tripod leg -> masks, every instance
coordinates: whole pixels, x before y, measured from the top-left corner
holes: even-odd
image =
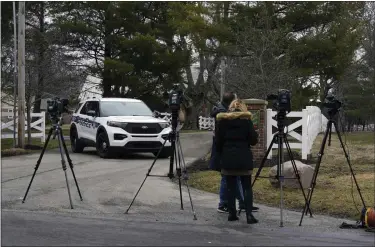
[[[33,173],[32,177],[25,194],[23,198],[22,203],[24,203],[28,194],[30,188],[37,171],[39,167],[45,152],[48,144],[53,132],[53,126],[49,131],[48,136],[43,148],[36,165],[34,169],[34,173]]]
[[[324,155],[324,151],[328,136],[331,130],[330,126],[332,123],[330,119],[327,124],[327,126],[325,134],[321,145],[320,150],[318,154],[318,159],[311,182],[308,194],[308,198],[303,210],[300,221],[299,226],[301,226],[304,215],[307,209],[307,207],[310,207],[311,203],[311,201],[314,189],[316,184],[316,180],[318,175],[319,170],[323,155]]]
[[[305,200],[305,203],[307,203],[307,199],[306,194],[303,187],[300,179],[300,175],[296,165],[295,161],[293,157],[293,154],[290,147],[289,143],[287,139],[287,136],[288,135],[284,134],[284,141],[286,145],[287,150],[292,164],[294,172],[299,183],[303,196]],[[308,210],[310,214],[310,217],[312,217],[312,213],[310,208],[308,204]],[[307,210],[306,213],[307,215]]]
[[[150,174],[150,173],[158,158],[166,143],[167,139],[166,139],[163,144],[155,158],[146,175],[143,181],[135,195],[134,198],[133,198],[131,203],[125,213],[126,214],[127,214],[139,193],[145,182],[147,178]]]
[[[331,140],[332,128],[332,124],[330,124],[329,127],[329,135],[328,146],[331,146]]]
[[[274,143],[277,137],[277,135],[275,134],[266,152],[266,153],[263,158],[256,174],[254,177],[254,179],[251,186],[253,187],[255,183],[255,182],[259,176],[264,166],[265,162],[266,161],[268,156],[272,149]]]
[[[179,182],[180,199],[181,206],[181,210],[184,210],[183,205],[182,195],[181,178],[181,157],[178,150],[178,147],[174,147],[175,153],[174,157],[175,155],[176,166],[176,170]],[[175,146],[177,141],[176,139]]]
[[[63,153],[62,142],[60,131],[62,131],[59,129],[55,130],[59,133],[56,133],[58,138],[60,154],[61,156],[61,160],[62,166],[65,176],[67,187],[69,197],[71,208],[72,209],[73,209],[73,205],[71,197],[70,189],[66,171],[67,169],[66,164]]]
[[[73,164],[68,151],[63,135],[63,133],[62,131],[58,132],[60,133],[61,142],[62,142],[68,162],[70,168],[76,185],[81,201],[83,201],[79,186],[76,178],[75,173],[73,169]]]
[[[278,174],[280,190],[280,227],[283,227],[283,184],[284,180],[283,171],[283,151],[282,153],[283,147],[283,143],[282,134],[279,133],[278,140]]]
[[[352,175],[356,185],[357,189],[358,192],[361,199],[362,204],[365,209],[366,207],[363,196],[362,195],[360,188],[357,181],[349,159],[349,157],[345,148],[344,144],[342,140],[341,135],[338,128],[337,129],[337,125],[334,121],[333,123],[340,142],[341,146],[343,150],[348,164],[350,169],[351,175]]]
[[[168,175],[169,178],[172,179],[174,177],[173,168],[174,159],[176,158],[175,155],[176,151],[175,148],[176,150],[175,140],[175,136],[170,139],[172,139],[171,142],[172,154],[170,158],[170,167]],[[174,132],[172,135],[176,135]]]
[[[192,210],[193,211],[194,219],[194,220],[198,220],[197,219],[193,203],[192,199],[188,182],[189,177],[188,176],[187,172],[186,165],[183,152],[182,149],[181,143],[179,139],[178,140],[178,149],[180,153],[180,156],[182,160],[183,168],[183,176],[185,183],[185,184],[187,188],[190,201]]]
[[[193,203],[189,187],[188,182],[188,178],[187,173],[186,166],[182,149],[181,143],[179,139],[179,136],[177,136],[178,143],[177,147],[180,153],[180,156],[182,160],[183,168],[183,172],[185,184],[187,188],[190,201],[192,210],[193,212],[194,220],[197,220],[196,214],[195,212]]]

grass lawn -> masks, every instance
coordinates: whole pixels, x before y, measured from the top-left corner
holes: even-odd
[[[360,213],[357,211],[362,209],[361,201],[353,179],[350,174],[350,169],[336,134],[333,133],[332,138],[331,146],[326,145],[316,184],[311,203],[311,207],[313,214],[321,214],[354,219],[359,219]],[[374,138],[375,136],[373,132],[346,133],[346,138],[343,135],[343,142],[346,139],[346,148],[349,152],[350,160],[358,183],[367,206],[375,206],[374,198],[375,182],[374,174],[375,170],[374,159]],[[279,189],[272,187],[268,179],[262,178],[258,178],[254,186],[254,200],[257,203],[278,207],[280,202],[280,194]],[[220,173],[212,171],[199,171],[190,175],[190,182],[193,187],[218,194],[220,181]],[[302,211],[304,204],[304,200],[301,189],[284,189],[284,203],[285,207],[293,210]],[[323,137],[323,135],[319,135],[316,139],[312,149],[313,160],[309,162],[315,167],[317,154],[318,154]],[[268,176],[269,168],[262,168],[261,176]],[[255,168],[254,174],[258,171]],[[306,196],[308,192],[306,189]]]
[[[31,141],[31,145],[34,146],[33,149],[27,149],[13,148],[13,139],[11,138],[9,139],[2,139],[1,142],[1,153],[2,157],[12,156],[26,154],[37,152],[41,152],[41,150],[44,145],[45,144],[41,142],[40,138],[32,138]],[[58,139],[52,139],[52,136],[48,144],[47,149],[51,149],[58,148]],[[64,125],[62,127],[64,137],[65,136],[69,136],[69,125]],[[46,126],[46,140],[49,131],[51,126]],[[66,145],[70,147],[70,142],[69,140],[65,140]],[[27,138],[25,138],[25,144],[27,144]]]
[[[180,129],[180,133],[200,133],[211,132],[213,131],[205,130],[186,130],[182,129],[181,131]]]

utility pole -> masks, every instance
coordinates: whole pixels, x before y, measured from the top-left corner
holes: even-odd
[[[17,129],[16,122],[17,113],[16,115],[17,107],[17,24],[16,9],[16,5],[14,0],[13,2],[13,12],[14,40],[14,49],[13,47],[14,53],[14,81],[13,106],[13,145],[14,149],[17,145],[16,130],[16,127]]]
[[[20,0],[19,5],[19,12],[18,16],[19,20],[18,25],[18,145],[20,148],[24,148],[25,142],[25,2]]]

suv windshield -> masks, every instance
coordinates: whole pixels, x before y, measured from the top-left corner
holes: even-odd
[[[111,101],[102,101],[100,104],[100,116],[102,117],[117,116],[151,116],[153,115],[151,110],[149,109],[147,105],[142,102],[131,102]]]

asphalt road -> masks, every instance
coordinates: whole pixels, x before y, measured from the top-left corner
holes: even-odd
[[[140,217],[132,217],[124,219],[106,217],[104,218],[52,215],[40,213],[7,212],[2,218],[2,246],[26,246],[47,245],[52,246],[56,245],[108,246],[120,245],[133,246],[145,245],[150,246],[272,246],[278,245],[291,246],[373,246],[373,241],[357,239],[358,235],[333,233],[317,233],[301,234],[287,228],[275,230],[271,228],[253,227],[242,223],[228,224],[217,224],[213,225],[209,222],[198,224],[193,222],[181,224],[182,223],[144,220]]]
[[[341,230],[336,226],[343,220],[317,216],[312,219],[306,216],[303,227],[297,227],[300,214],[296,212],[284,211],[285,228],[278,227],[279,215],[278,209],[261,206],[261,211],[255,215],[261,222],[255,226],[246,225],[243,214],[239,222],[227,222],[226,215],[216,213],[217,195],[191,189],[192,198],[198,220],[193,220],[187,188],[183,186],[183,201],[185,210],[180,210],[180,200],[178,186],[165,178],[148,177],[129,213],[124,213],[143,180],[153,160],[153,155],[137,155],[107,160],[100,159],[93,151],[88,151],[83,154],[72,154],[74,169],[84,200],[80,201],[70,170],[67,170],[70,188],[73,200],[74,209],[70,209],[68,194],[58,152],[55,150],[46,152],[25,203],[21,202],[38,158],[37,154],[7,158],[2,160],[2,246],[39,245],[76,245],[186,245],[195,246],[210,245],[239,245],[243,246],[264,245],[325,246],[329,245],[352,246],[374,246],[375,235],[358,230]],[[209,150],[211,142],[211,133],[201,134],[181,134],[181,140],[186,162],[191,162],[197,157],[201,157]],[[166,175],[169,167],[169,159],[158,160],[150,174]]]

